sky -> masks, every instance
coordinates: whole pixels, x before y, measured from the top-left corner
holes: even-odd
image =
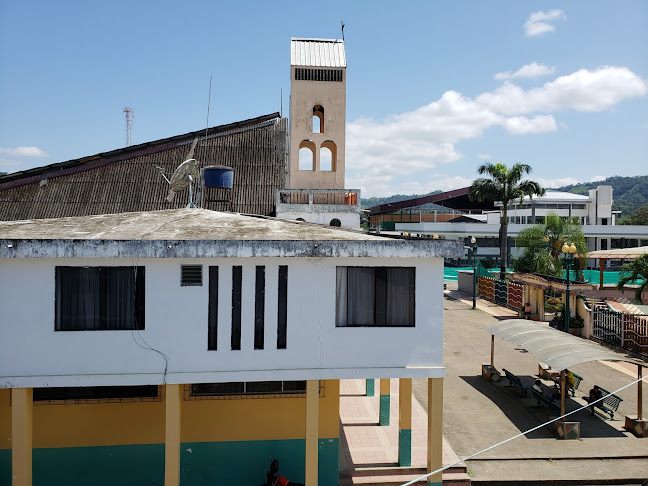
[[[281,111],[287,117],[290,86],[290,37],[340,38],[343,20],[347,61],[346,187],[361,189],[363,197],[451,190],[469,185],[483,162],[526,163],[534,169],[530,177],[548,187],[601,180],[610,176],[647,175],[648,167],[648,2],[641,0],[548,2],[544,1],[391,1],[270,2],[70,1],[0,0],[0,171],[14,172],[118,149],[125,145],[125,106],[134,109],[132,140],[135,145],[205,128],[211,76],[210,127]]]

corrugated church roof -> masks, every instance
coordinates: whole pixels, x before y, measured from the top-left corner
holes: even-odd
[[[296,66],[327,67],[346,67],[346,59],[344,45],[344,41],[336,39],[319,39],[297,38],[291,38],[291,65]]]

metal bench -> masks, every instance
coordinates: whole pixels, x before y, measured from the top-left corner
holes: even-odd
[[[552,399],[539,392],[533,388],[529,388],[534,398],[536,398],[538,405],[547,408],[556,416],[560,416],[561,409]]]
[[[610,420],[614,420],[614,415],[623,399],[611,393],[604,389],[599,386],[599,388],[603,394],[604,399],[598,402],[590,407],[592,411],[593,416],[595,412],[595,408],[598,408],[610,416]],[[583,398],[588,402],[590,401],[590,397],[588,396]]]
[[[527,390],[529,389],[520,379],[520,378],[503,368],[505,375],[509,382],[509,387],[518,387],[525,397],[527,396]]]

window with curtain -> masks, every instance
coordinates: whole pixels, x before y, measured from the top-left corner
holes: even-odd
[[[336,327],[357,326],[396,327],[413,327],[415,323],[415,268],[411,267],[336,267]]]
[[[103,330],[125,330],[144,329],[144,306],[145,272],[144,267],[56,267],[55,331]]]

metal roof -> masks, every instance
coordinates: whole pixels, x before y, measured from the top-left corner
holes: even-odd
[[[590,259],[634,259],[644,254],[648,253],[648,246],[641,247],[627,248],[622,249],[604,250],[593,251],[588,253],[587,257]]]
[[[291,38],[291,65],[296,66],[329,67],[346,67],[346,59],[344,45],[344,41],[336,39],[319,39],[297,38]]]
[[[543,362],[557,370],[564,370],[578,364],[590,361],[623,361],[645,366],[645,364],[597,344],[552,328],[545,324],[522,319],[510,319],[486,326],[485,331],[506,341],[516,344],[531,353]]]

